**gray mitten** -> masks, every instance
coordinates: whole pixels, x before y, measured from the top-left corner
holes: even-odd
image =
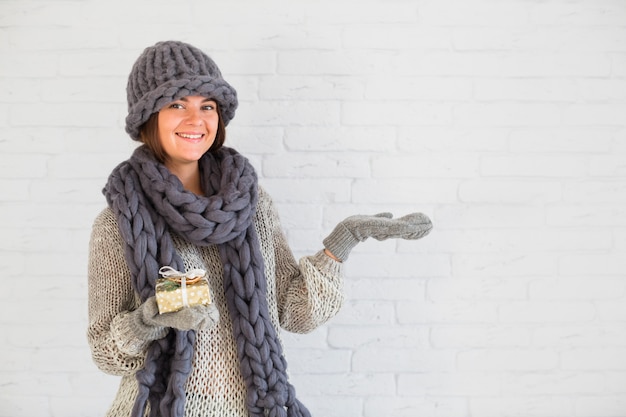
[[[219,320],[219,313],[216,307],[212,304],[187,307],[175,312],[159,314],[155,297],[150,297],[134,311],[130,313],[131,317],[131,326],[138,337],[142,337],[146,340],[154,340],[156,335],[164,336],[166,328],[173,328],[181,330],[207,330],[215,326]]]
[[[394,219],[391,213],[382,213],[375,215],[357,215],[351,216],[339,223],[327,238],[323,242],[326,249],[340,261],[345,261],[348,257],[351,250],[359,243],[370,237],[379,240],[385,240],[391,238],[398,238],[414,240],[426,236],[432,228],[432,224],[429,218],[421,213],[414,213],[406,215],[400,218]]]

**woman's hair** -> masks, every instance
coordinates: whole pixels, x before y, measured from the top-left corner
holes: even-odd
[[[162,146],[160,141],[158,129],[158,112],[154,112],[140,128],[140,141],[146,145],[152,152],[156,158],[161,163],[166,163],[168,156]],[[220,113],[219,112],[219,104],[217,110],[220,115],[218,122],[218,127],[215,139],[208,152],[213,152],[221,148],[225,141],[226,133],[224,124]]]

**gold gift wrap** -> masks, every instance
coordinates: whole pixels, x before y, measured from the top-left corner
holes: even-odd
[[[207,305],[211,303],[211,298],[209,286],[206,277],[206,272],[198,269],[183,273],[177,271],[170,267],[162,267],[159,272],[162,276],[157,279],[156,288],[156,299],[158,308],[160,314],[178,311],[185,307],[200,305]]]

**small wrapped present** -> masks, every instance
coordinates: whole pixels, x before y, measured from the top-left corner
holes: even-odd
[[[206,279],[206,271],[199,269],[194,269],[185,273],[180,272],[168,266],[160,267],[159,273],[161,277],[157,279],[156,288],[156,300],[160,314],[177,311],[183,308],[198,305],[207,305],[211,303],[211,297],[208,283]]]

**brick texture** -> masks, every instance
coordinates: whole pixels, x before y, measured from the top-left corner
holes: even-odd
[[[353,0],[181,1],[0,0],[0,267],[4,274],[0,298],[0,417],[102,417],[115,391],[118,379],[99,372],[91,361],[85,335],[87,319],[86,263],[91,222],[106,203],[100,191],[111,169],[128,156],[135,144],[124,134],[126,76],[142,48],[164,39],[180,39],[198,46],[212,55],[240,95],[240,110],[228,129],[228,143],[249,157],[278,206],[291,245],[298,257],[318,250],[325,235],[347,214],[421,211],[432,217],[436,229],[421,242],[369,241],[357,247],[346,264],[346,305],[335,319],[309,335],[283,335],[292,378],[300,396],[317,417],[626,417],[626,3],[622,0]]]

